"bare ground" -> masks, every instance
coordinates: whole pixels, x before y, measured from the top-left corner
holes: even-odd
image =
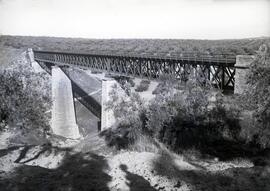
[[[21,145],[12,143],[10,137],[15,135],[7,131],[1,134],[0,163],[0,191],[11,190],[99,190],[172,190],[208,190],[212,191],[219,190],[251,190],[270,191],[270,166],[261,167],[252,165],[254,164],[246,159],[239,159],[231,161],[223,162],[217,160],[190,158],[174,154],[165,149],[158,153],[129,151],[125,150],[120,151],[106,146],[105,141],[96,134],[90,135],[79,141],[61,139],[57,137],[51,138],[51,144],[35,145],[27,144]]]

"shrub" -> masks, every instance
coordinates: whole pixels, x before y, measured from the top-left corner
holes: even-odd
[[[50,108],[51,100],[50,93],[49,80],[46,74],[42,73],[34,73],[29,65],[25,64],[26,65],[14,65],[10,68],[4,70],[0,70],[0,84],[1,82],[0,91],[0,121],[11,127],[23,129],[28,130],[33,129],[37,129],[43,132],[49,130],[49,117],[46,113]]]
[[[172,91],[172,88],[174,88],[178,90],[181,89],[183,89],[183,82],[182,84],[183,80],[181,79],[175,79],[175,77],[174,76],[163,74],[165,75],[160,76],[159,81],[160,79],[160,82],[157,87],[153,90],[152,94],[161,94],[165,93],[165,94]]]
[[[159,83],[156,87],[152,92],[152,94],[161,94],[161,93],[166,91],[166,88],[163,83]]]
[[[125,93],[126,92],[129,96],[131,92],[131,89],[130,88],[135,86],[135,83],[132,78],[124,76],[113,76],[113,77],[120,85],[123,90],[124,88]]]
[[[119,96],[119,92],[117,86],[114,86],[111,92],[110,93],[111,99],[107,104],[107,109],[109,109],[113,110],[115,119],[116,119],[116,128],[129,128],[129,132],[128,135],[130,140],[135,140],[136,138],[140,133],[142,129],[143,123],[143,119],[144,115],[143,114],[145,109],[144,106],[144,102],[140,97],[138,93],[132,93],[129,95],[123,95]]]
[[[129,148],[144,149],[135,143],[140,144],[139,137],[144,136],[148,136],[161,141],[173,150],[178,151],[182,149],[188,149],[195,148],[215,155],[217,151],[209,149],[219,145],[219,152],[222,144],[227,146],[235,142],[240,141],[240,128],[238,120],[239,112],[237,108],[227,110],[223,103],[223,97],[221,93],[212,90],[210,86],[206,86],[202,87],[197,80],[192,78],[187,82],[185,92],[173,93],[176,91],[169,91],[157,95],[148,105],[144,105],[138,94],[132,94],[129,99],[122,99],[117,97],[117,91],[113,92],[115,98],[110,102],[113,106],[115,117],[118,119],[117,128],[124,128],[126,133],[123,137],[127,137]],[[214,96],[216,99],[209,99]]]
[[[148,80],[142,80],[138,86],[136,87],[135,91],[140,92],[147,91],[149,87],[150,83],[150,81]]]
[[[128,81],[130,83],[131,87],[135,87],[135,83],[133,79],[129,78]]]

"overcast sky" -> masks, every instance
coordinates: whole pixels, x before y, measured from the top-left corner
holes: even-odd
[[[0,0],[0,34],[21,35],[50,36],[78,37],[97,38],[149,38],[208,39],[242,38],[253,37],[270,36],[270,0]]]

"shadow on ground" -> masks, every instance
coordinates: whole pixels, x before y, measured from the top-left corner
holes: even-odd
[[[5,149],[1,149],[0,152],[0,158],[6,155],[10,152],[11,152],[20,148],[20,146],[11,146],[13,147],[9,147]]]
[[[103,171],[108,168],[107,163],[104,157],[91,153],[92,152],[81,154],[82,153],[72,154],[67,151],[65,157],[59,167],[55,169],[50,169],[44,168],[37,166],[33,166],[23,165],[16,168],[14,172],[9,176],[4,177],[0,177],[0,190],[3,191],[11,190],[26,191],[37,191],[35,190],[44,191],[66,191],[71,190],[75,191],[78,190],[82,191],[87,190],[104,191],[109,190],[107,183],[111,181],[111,177]],[[28,161],[34,160],[47,150],[52,148],[47,146],[42,149],[38,154],[31,159],[28,159]],[[20,155],[16,162],[22,161],[28,150],[27,146],[26,148],[22,150]]]
[[[129,172],[126,165],[121,164],[120,167],[120,168],[124,173],[125,171],[127,181],[128,181],[127,185],[129,186],[130,190],[131,191],[155,191],[157,190],[153,188],[148,181],[141,176],[137,175],[138,174],[134,174],[130,172]]]
[[[176,164],[173,158],[168,154],[163,154],[155,161],[153,161],[155,171],[159,175],[164,176],[168,178],[175,178],[179,181],[178,185],[180,189],[182,184],[186,183],[192,190],[201,191],[203,190],[212,191],[220,190],[225,191],[236,191],[253,191],[255,190],[266,191],[270,190],[270,167],[266,167],[238,168],[233,168],[217,172],[211,172],[207,171],[202,167],[195,170],[187,170],[185,169],[181,170]]]
[[[197,121],[192,118],[186,116],[186,114],[183,115],[184,112],[180,112],[172,118],[172,120],[165,124],[159,134],[159,140],[169,147],[173,151],[183,154],[188,150],[194,150],[199,151],[201,158],[217,158],[221,161],[229,161],[238,158],[247,158],[253,162],[258,166],[263,166],[270,165],[270,149],[262,149],[260,145],[255,141],[251,142],[247,142],[243,135],[247,131],[247,127],[243,127],[243,121],[240,120],[239,114],[231,114],[237,111],[228,112],[225,108],[217,108],[210,111],[209,116],[200,118],[198,117]],[[248,119],[246,123],[249,123]]]

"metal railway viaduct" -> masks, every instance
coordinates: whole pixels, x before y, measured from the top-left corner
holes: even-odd
[[[222,54],[216,55],[212,55],[188,53],[183,53],[177,56],[162,56],[164,57],[149,55],[123,55],[94,53],[84,54],[80,53],[60,52],[33,50],[28,51],[31,62],[37,62],[43,69],[52,74],[53,97],[52,128],[55,133],[70,138],[78,138],[79,136],[76,124],[74,117],[73,92],[75,97],[80,95],[75,95],[81,90],[74,84],[72,84],[61,69],[62,66],[76,67],[104,72],[123,76],[132,77],[145,78],[151,80],[161,80],[163,76],[169,76],[170,78],[180,80],[186,82],[191,75],[195,77],[202,85],[209,81],[215,87],[223,91],[229,91],[241,94],[241,90],[244,76],[243,72],[252,60],[252,56],[238,56]],[[101,129],[109,128],[110,121],[110,117],[94,100],[90,100],[91,104],[87,106],[95,115],[101,119]],[[108,81],[102,82],[102,98],[108,96]],[[65,86],[65,96],[59,94],[59,88]],[[64,106],[60,104],[63,99],[69,100],[64,103],[70,106]],[[63,133],[70,128],[69,134]],[[79,91],[72,91],[72,88],[77,90]],[[107,95],[103,94],[107,91]]]

